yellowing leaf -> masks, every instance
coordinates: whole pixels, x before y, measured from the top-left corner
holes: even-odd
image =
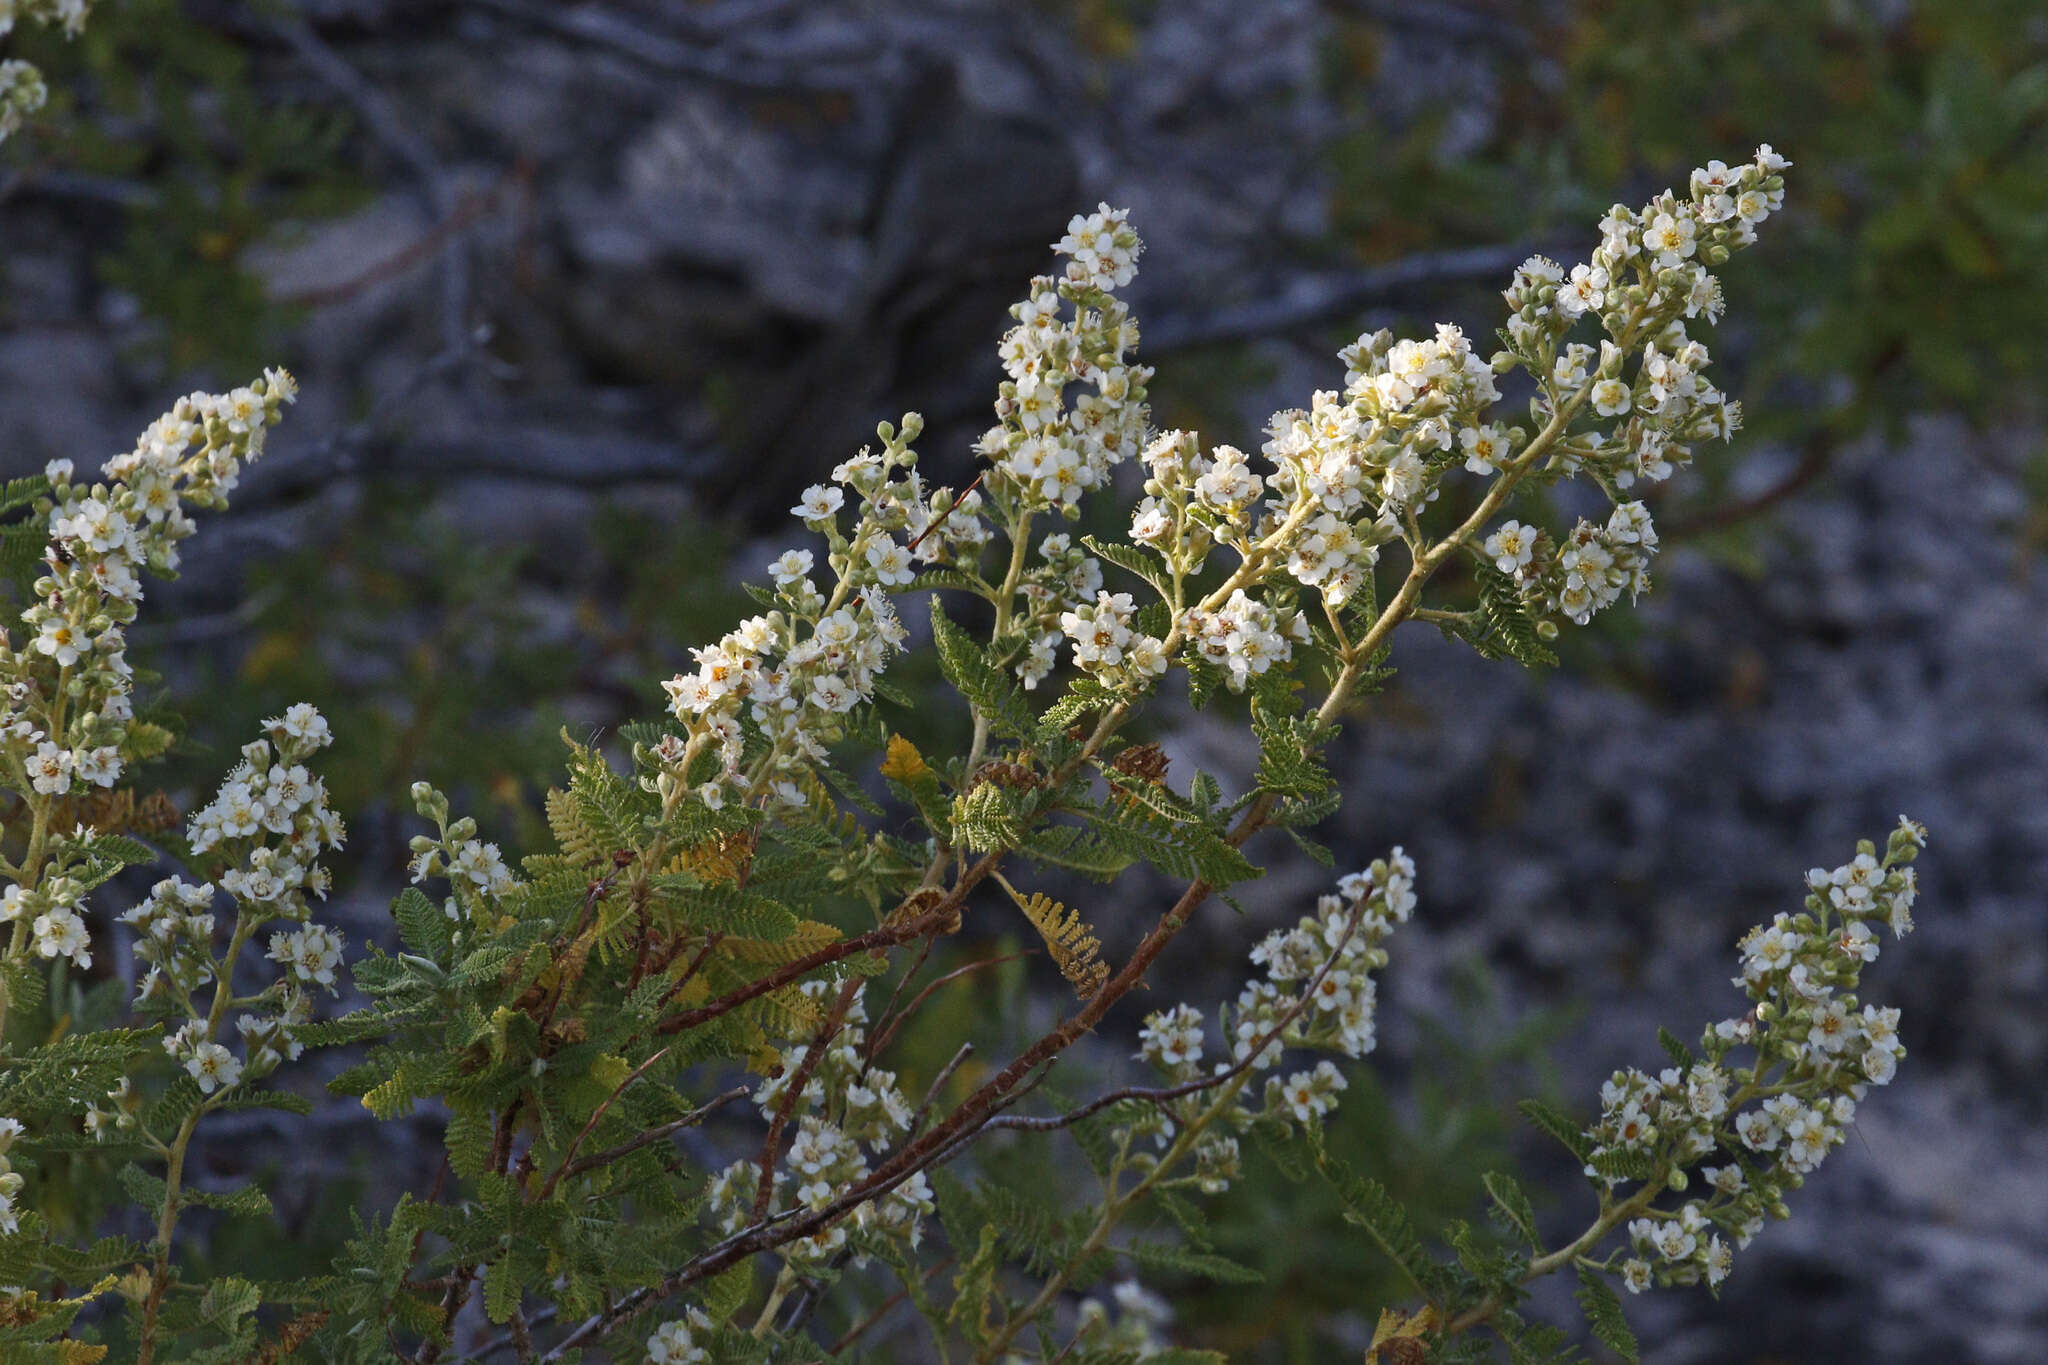
[[[930,774],[932,770],[915,745],[900,735],[891,734],[888,740],[886,758],[880,769],[881,776],[909,785]]]
[[[1428,1356],[1427,1339],[1436,1328],[1437,1318],[1435,1307],[1426,1305],[1410,1317],[1394,1309],[1383,1309],[1365,1357],[1366,1365],[1420,1365]]]

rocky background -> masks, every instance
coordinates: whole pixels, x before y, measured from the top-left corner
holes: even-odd
[[[182,390],[240,381],[250,356],[291,364],[304,392],[227,518],[208,524],[134,636],[214,751],[180,769],[187,804],[219,754],[287,679],[335,715],[360,804],[338,917],[354,942],[385,938],[410,818],[388,803],[416,775],[465,786],[511,840],[530,825],[535,718],[599,727],[652,709],[688,641],[716,632],[731,582],[792,540],[793,493],[906,408],[927,414],[926,465],[960,482],[988,413],[1006,310],[1076,209],[1126,204],[1149,245],[1134,294],[1163,422],[1250,446],[1265,415],[1341,378],[1335,347],[1363,328],[1449,316],[1486,335],[1492,290],[1531,247],[1582,252],[1600,207],[1670,183],[1793,107],[1718,111],[1609,165],[1530,152],[1581,119],[1664,118],[1576,90],[1589,45],[1622,43],[1633,5],[1187,0],[1174,4],[732,0],[306,0],[294,7],[106,2],[53,136],[14,147],[0,202],[8,292],[0,344],[0,473],[105,458]],[[1393,947],[1379,1060],[1401,1113],[1430,1019],[1454,1011],[1462,967],[1483,962],[1506,1018],[1577,1000],[1583,1011],[1553,1039],[1558,1094],[1585,1109],[1613,1066],[1657,1066],[1656,1025],[1685,1035],[1733,1010],[1734,937],[1800,897],[1800,876],[1908,813],[1932,826],[1918,934],[1877,966],[1875,994],[1905,1006],[1910,1061],[1793,1208],[1742,1256],[1722,1300],[1677,1290],[1629,1305],[1656,1362],[2037,1362],[2048,1355],[2048,596],[2038,428],[2023,395],[1915,382],[1917,360],[1787,370],[1805,278],[1772,231],[1728,273],[1793,300],[1752,323],[1737,302],[1715,351],[1762,421],[1670,508],[1661,583],[1628,624],[1573,641],[1562,670],[1536,677],[1413,629],[1396,643],[1397,680],[1339,745],[1353,797],[1326,833],[1343,863],[1403,843],[1421,864],[1423,912]],[[432,1176],[434,1118],[380,1128],[347,1103],[321,1111],[318,1142],[287,1147],[256,1118],[206,1151],[213,1174],[281,1165],[308,1221],[342,1188],[372,1206]],[[1994,348],[2040,323],[2023,277],[2003,283],[2009,328],[1926,311],[1983,372],[2014,363]],[[1713,45],[1774,32],[1758,6],[1687,4],[1666,17],[1703,63],[1731,59]],[[1177,769],[1247,770],[1249,737],[1206,717],[1180,716],[1164,735]],[[1287,915],[1322,875],[1282,845],[1247,903],[1260,920]],[[1186,970],[1221,993],[1254,932],[1222,910]],[[1842,9],[1909,56],[1928,16],[1904,1]],[[1896,286],[1963,299],[1986,286],[1959,258]],[[248,116],[305,136],[254,169]],[[1374,1304],[1319,1325],[1355,1351]],[[1116,1068],[1136,1022],[1120,1016],[1098,1060]],[[213,61],[225,95],[173,98]],[[2009,28],[2011,46],[2040,58],[2039,24]],[[1585,1207],[1569,1192],[1548,1212],[1562,1232]],[[920,1359],[909,1331],[881,1343],[885,1358]],[[625,541],[620,509],[652,519]]]

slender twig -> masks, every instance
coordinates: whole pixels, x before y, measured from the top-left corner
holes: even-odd
[[[496,1353],[514,1345],[516,1340],[510,1332],[473,1348],[461,1358],[461,1365],[478,1365]],[[545,1325],[557,1316],[558,1309],[553,1305],[544,1305],[525,1318],[529,1328]]]
[[[907,543],[906,550],[915,550],[920,543],[935,530],[979,487],[989,470],[984,469],[956,496],[945,510],[911,540]]]
[[[774,1170],[779,1154],[781,1137],[805,1089],[816,1072],[832,1041],[842,1026],[853,999],[865,984],[860,976],[849,976],[819,1027],[795,1072],[784,1082],[784,1093],[771,1120],[757,1159],[759,1174],[752,1215],[757,1222],[765,1216],[772,1198]]]
[[[953,1056],[935,1076],[918,1108],[913,1114],[908,1130],[913,1135],[922,1128],[924,1120],[941,1090],[954,1073],[975,1051],[973,1044],[968,1042],[962,1044]]]
[[[898,925],[887,925],[814,951],[709,1003],[668,1018],[656,1027],[664,1035],[687,1031],[806,976],[815,969],[867,951],[906,942],[947,921],[959,901],[950,896],[935,909]]]
[[[652,1054],[619,1083],[594,1110],[585,1125],[571,1141],[555,1171],[546,1180],[536,1198],[536,1202],[544,1201],[551,1196],[557,1184],[568,1171],[580,1146],[596,1127],[611,1106],[631,1084],[658,1063],[670,1052],[672,1045],[665,1045]]]
[[[1028,949],[974,962],[948,972],[927,985],[897,1017],[877,1037],[868,1050],[870,1060],[882,1053],[903,1025],[934,992],[950,982],[975,971],[1034,955],[1036,950]]]
[[[908,1298],[910,1291],[908,1286],[892,1294],[861,1320],[853,1325],[827,1348],[828,1355],[837,1356],[875,1326],[883,1317]],[[927,1281],[954,1263],[954,1256],[948,1255],[934,1262],[919,1275],[919,1283]]]
[[[901,974],[891,991],[889,998],[877,1018],[877,1026],[868,1039],[863,1056],[863,1075],[872,1064],[878,1052],[877,1039],[881,1038],[893,1017],[901,994],[922,970],[937,942],[937,936],[933,935],[923,940],[917,955],[908,969]]]
[[[1281,1041],[1285,1033],[1308,1009],[1318,988],[1357,933],[1362,919],[1363,898],[1355,902],[1345,935],[1304,986],[1300,998],[1229,1067],[1176,1086],[1154,1088],[1130,1087],[1108,1093],[1065,1114],[1043,1117],[1007,1115],[992,1119],[984,1127],[1031,1131],[1053,1131],[1081,1121],[1113,1105],[1128,1100],[1138,1100],[1160,1105],[1222,1086],[1256,1065],[1268,1048]]]
[[[643,1132],[617,1146],[581,1159],[569,1165],[562,1175],[568,1178],[610,1163],[688,1128],[697,1126],[718,1109],[751,1093],[749,1087],[739,1086],[723,1092],[687,1115]]]

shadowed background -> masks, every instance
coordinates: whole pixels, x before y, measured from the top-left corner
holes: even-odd
[[[329,785],[352,826],[335,914],[353,940],[388,939],[416,777],[435,780],[514,852],[533,849],[563,725],[582,735],[658,709],[659,682],[749,607],[736,585],[802,533],[785,511],[797,492],[907,408],[925,413],[924,467],[958,486],[989,416],[1006,313],[1075,210],[1126,205],[1149,246],[1133,291],[1157,422],[1255,449],[1266,414],[1342,382],[1335,350],[1363,329],[1456,320],[1481,340],[1500,322],[1499,286],[1530,250],[1582,260],[1599,214],[1768,140],[1794,161],[1786,209],[1726,271],[1729,320],[1707,341],[1751,423],[1654,504],[1667,546],[1651,597],[1569,637],[1555,673],[1481,661],[1418,625],[1396,637],[1397,680],[1338,741],[1350,798],[1323,834],[1347,865],[1401,842],[1420,862],[1422,911],[1392,944],[1375,1072],[1348,1095],[1341,1142],[1432,1222],[1478,1215],[1484,1163],[1520,1158],[1555,1191],[1546,1227],[1582,1224],[1591,1200],[1512,1117],[1511,1099],[1543,1087],[1584,1114],[1613,1066],[1658,1066],[1657,1024],[1686,1037],[1735,1008],[1733,939],[1904,811],[1932,826],[1918,934],[1875,968],[1873,995],[1905,1005],[1909,1064],[1863,1108],[1851,1140],[1745,1254],[1721,1298],[1675,1289],[1629,1305],[1656,1362],[2037,1362],[2048,1348],[2048,1009],[2048,462],[2039,405],[2048,341],[2048,17],[2021,1],[1045,0],[1041,3],[607,0],[104,0],[84,38],[10,37],[51,76],[53,108],[0,152],[0,474],[111,456],[176,395],[289,364],[303,391],[226,517],[205,522],[178,583],[152,586],[132,653],[164,674],[191,741],[148,778],[190,810],[262,716],[310,699],[334,721]],[[1362,1347],[1377,1306],[1403,1288],[1377,1256],[1256,1159],[1221,1215],[1226,1251],[1267,1271],[1264,1287],[1181,1297],[1178,1339],[1279,1361]],[[200,1180],[262,1170],[308,1245],[433,1175],[436,1116],[386,1126],[337,1101],[307,1144],[242,1115],[204,1144]],[[1143,1004],[1112,1015],[1087,1066],[1117,1076],[1144,1008],[1230,993],[1254,936],[1294,915],[1324,875],[1279,843],[1241,921],[1217,906]],[[1061,982],[1035,961],[933,1023],[993,1040],[1058,1007]],[[1178,770],[1248,771],[1256,753],[1228,721],[1167,711],[1155,728]],[[1141,886],[1095,915],[1113,954],[1151,915]],[[876,1359],[924,1359],[908,1323],[874,1336]],[[991,904],[967,931],[985,947],[1019,931]],[[224,1266],[258,1253],[223,1223],[206,1250]]]

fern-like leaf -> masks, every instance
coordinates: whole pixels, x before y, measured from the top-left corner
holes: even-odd
[[[1025,897],[1010,888],[1010,893],[1022,912],[1044,940],[1050,955],[1083,1001],[1092,998],[1108,979],[1110,967],[1098,957],[1100,945],[1091,928],[1078,913],[1039,892]]]

